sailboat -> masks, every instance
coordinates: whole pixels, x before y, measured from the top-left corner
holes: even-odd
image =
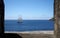
[[[22,23],[22,17],[19,17],[18,19],[18,23]]]

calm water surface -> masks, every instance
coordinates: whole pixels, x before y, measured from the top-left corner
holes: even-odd
[[[4,25],[5,31],[32,31],[45,30],[54,30],[54,21],[44,20],[23,20],[23,23],[17,23],[17,20],[5,20],[5,27]]]

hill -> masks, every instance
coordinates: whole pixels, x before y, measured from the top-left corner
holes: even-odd
[[[52,18],[48,20],[53,20],[54,22],[54,18]]]

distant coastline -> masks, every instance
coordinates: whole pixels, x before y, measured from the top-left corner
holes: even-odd
[[[48,19],[54,21],[54,18],[50,18],[52,19]]]

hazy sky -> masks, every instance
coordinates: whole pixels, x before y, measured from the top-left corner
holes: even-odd
[[[20,16],[24,19],[26,20],[26,19],[30,20],[28,19],[36,19],[43,20],[47,20],[53,17],[53,5],[54,1],[52,0],[4,0],[5,6],[5,20],[9,20],[18,19],[19,15]]]

